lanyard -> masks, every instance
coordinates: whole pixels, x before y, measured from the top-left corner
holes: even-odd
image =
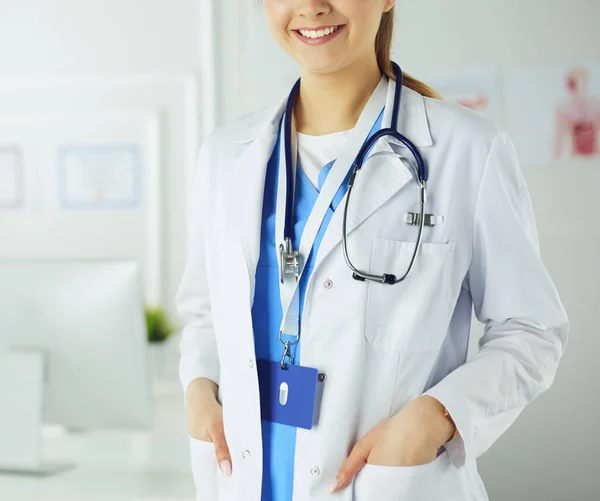
[[[298,267],[295,274],[285,273],[280,276],[280,296],[283,315],[280,331],[280,341],[287,346],[283,356],[292,359],[289,353],[289,345],[299,342],[299,284],[304,271],[306,262],[324,218],[336,194],[347,175],[362,146],[367,139],[375,122],[385,105],[387,93],[387,79],[383,77],[362,112],[355,128],[328,174],[304,228],[297,255],[298,259]],[[291,247],[293,239],[293,218],[290,214],[290,207],[293,207],[294,188],[297,156],[295,143],[296,135],[291,116],[293,106],[289,104],[280,128],[280,151],[276,211],[276,240],[280,270],[286,253],[293,252]],[[282,334],[296,337],[294,341],[283,342]],[[291,158],[286,157],[286,150],[292,152]],[[293,102],[294,90],[289,100]]]

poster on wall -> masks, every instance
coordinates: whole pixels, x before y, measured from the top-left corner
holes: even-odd
[[[141,174],[139,148],[135,145],[129,144],[107,144],[105,145],[88,146],[70,145],[61,147],[58,154],[58,184],[60,205],[63,209],[74,210],[86,210],[135,209],[139,208],[141,201]]]
[[[419,78],[435,90],[446,100],[451,101],[466,107],[496,122],[502,122],[501,81],[498,73],[493,70],[472,70],[461,73],[453,74],[426,75]]]
[[[507,78],[506,93],[509,130],[514,140],[524,166],[562,165],[580,162],[600,165],[600,63],[589,63],[531,68],[512,69]]]
[[[0,144],[0,210],[18,210],[23,208],[25,199],[23,154],[20,147],[16,145],[4,145]]]

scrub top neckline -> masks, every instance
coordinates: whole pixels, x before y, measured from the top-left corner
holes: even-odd
[[[327,134],[319,135],[315,135],[297,132],[298,141],[302,141],[303,143],[307,143],[312,144],[332,141],[336,141],[344,138],[350,135],[355,128],[345,130]]]

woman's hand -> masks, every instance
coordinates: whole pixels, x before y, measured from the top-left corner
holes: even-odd
[[[186,409],[189,432],[190,436],[198,440],[213,443],[217,460],[221,471],[226,475],[232,475],[231,457],[224,433],[222,407],[218,401],[218,386],[212,381],[201,377],[191,382],[186,392]]]
[[[394,416],[380,423],[357,443],[337,475],[337,484],[331,491],[335,492],[348,486],[356,474],[366,463],[375,465],[390,466],[416,466],[428,463],[436,459],[438,449],[452,437],[455,430],[453,423],[444,416],[444,407],[438,400],[427,395],[423,395],[410,403]]]

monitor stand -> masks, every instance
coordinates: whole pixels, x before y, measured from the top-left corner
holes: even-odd
[[[0,355],[0,474],[13,474],[43,476],[58,474],[74,467],[74,464],[45,461],[42,457],[42,433],[46,354],[42,350],[31,348],[10,348],[8,352]]]

